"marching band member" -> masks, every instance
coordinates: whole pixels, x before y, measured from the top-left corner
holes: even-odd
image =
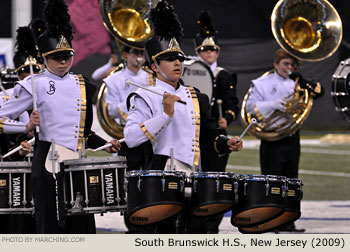
[[[237,142],[237,137],[229,139],[218,131],[215,119],[210,116],[208,97],[191,87],[183,86],[179,84],[182,73],[182,63],[185,58],[184,53],[177,42],[182,34],[182,28],[172,6],[167,5],[166,1],[161,1],[151,10],[150,18],[155,34],[145,45],[146,53],[152,69],[156,75],[156,84],[149,89],[165,95],[163,96],[141,89],[130,95],[128,99],[129,112],[124,130],[125,140],[129,148],[135,147],[147,142],[151,142],[154,154],[149,169],[164,169],[169,161],[169,156],[172,148],[177,171],[185,171],[188,175],[199,164],[202,144],[205,138],[211,139],[211,148],[215,149],[220,153],[228,153],[232,151],[238,151],[242,149],[242,142]],[[175,223],[170,219],[170,223],[156,226],[155,230],[159,233],[163,232],[170,233],[175,232]],[[185,232],[193,233],[198,231],[192,230],[189,221]],[[182,104],[180,100],[187,104]]]
[[[219,127],[225,130],[231,122],[237,119],[237,115],[239,111],[238,102],[238,98],[236,94],[237,80],[237,75],[229,70],[219,67],[217,62],[220,51],[220,47],[217,43],[216,33],[217,33],[212,24],[210,15],[206,10],[202,10],[199,15],[197,22],[199,25],[199,31],[195,38],[195,51],[202,61],[209,65],[214,75],[214,83],[216,86],[214,94],[214,99],[211,109],[211,114],[218,122]],[[207,149],[208,154],[203,156],[207,157],[202,163],[202,171],[212,171],[225,172],[228,159],[228,155],[220,155],[216,152]],[[223,217],[223,213],[219,215],[206,218],[207,233],[218,233],[218,227]]]
[[[125,66],[121,65],[116,68],[104,81],[107,87],[106,100],[109,115],[120,125],[125,125],[127,114],[126,100],[129,94],[137,90],[137,88],[127,83],[129,80],[140,85],[145,86],[154,85],[154,77],[153,72],[146,67],[141,67],[145,61],[144,56],[144,50],[124,45],[121,45],[122,55],[123,59],[125,59]],[[135,148],[128,148],[126,144],[122,142],[122,146],[118,154],[121,156],[127,156],[127,171],[139,169],[144,166],[144,161],[143,156],[138,154],[144,152],[144,144]],[[128,227],[129,233],[134,232],[132,227],[125,221],[125,225]]]
[[[45,63],[46,69],[41,73],[25,79],[16,84],[14,94],[16,99],[12,99],[0,109],[0,118],[10,118],[4,121],[4,131],[28,132],[34,130],[36,126],[41,126],[36,139],[32,167],[31,182],[35,208],[35,216],[37,233],[95,233],[96,229],[93,214],[74,216],[68,216],[64,219],[56,206],[56,184],[53,174],[57,178],[58,198],[62,192],[63,166],[61,164],[61,171],[55,174],[45,163],[53,139],[56,144],[75,153],[81,150],[84,145],[88,148],[95,148],[105,144],[104,140],[91,131],[92,119],[92,104],[91,99],[95,92],[96,86],[80,75],[76,75],[68,72],[73,62],[74,50],[71,46],[72,32],[69,22],[70,17],[67,10],[67,6],[64,0],[48,0],[45,6],[44,13],[44,19],[47,25],[46,31],[37,38],[37,45]],[[34,79],[38,111],[32,111],[28,125],[12,120],[19,114],[33,107],[32,96],[31,77]],[[114,152],[120,149],[120,143],[112,139],[113,146],[105,150],[109,152]],[[63,203],[59,199],[58,203]]]
[[[145,86],[154,85],[154,80],[153,73],[149,70],[141,66],[144,62],[144,50],[139,49],[128,46],[122,46],[122,54],[125,61],[125,67],[121,67],[103,81],[106,83],[107,88],[106,101],[108,108],[108,112],[110,116],[116,120],[118,124],[125,125],[127,115],[126,100],[130,93],[136,91],[136,87],[128,84],[127,81],[129,80],[135,83]]]
[[[297,71],[297,67],[300,61],[283,50],[280,49],[276,51],[274,58],[274,73],[262,76],[252,81],[252,90],[250,95],[247,100],[246,109],[248,113],[260,120],[267,117],[277,110],[286,113],[288,97],[294,93],[295,82],[297,77],[300,87],[309,91],[314,100],[320,97],[324,94],[324,89],[319,82],[315,82],[305,79]],[[298,178],[298,174],[300,154],[300,136],[299,131],[280,140],[274,141],[261,140],[260,151],[260,157],[261,173],[264,175],[276,175],[285,176],[289,178]],[[304,229],[296,229],[294,223],[281,227],[280,231],[285,231],[304,232]]]

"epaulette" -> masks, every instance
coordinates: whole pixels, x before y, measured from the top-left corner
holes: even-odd
[[[123,63],[121,63],[113,69],[109,74],[108,76],[109,76],[117,72],[125,69],[125,64]]]
[[[156,81],[156,78],[154,72],[147,66],[142,66],[142,69],[149,74],[149,85],[151,86],[155,85]]]

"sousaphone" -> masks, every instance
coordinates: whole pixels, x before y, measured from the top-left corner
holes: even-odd
[[[340,45],[342,38],[342,23],[340,18],[334,7],[327,0],[280,0],[275,6],[271,16],[271,26],[274,37],[280,46],[287,52],[300,60],[311,61],[321,61],[333,55]],[[287,109],[286,114],[276,110],[270,117],[260,120],[258,124],[254,125],[250,128],[249,133],[260,139],[271,141],[278,140],[296,132],[302,125],[311,111],[313,100],[307,89],[301,89],[296,79],[294,94],[287,103]],[[250,124],[252,118],[250,114],[246,112],[246,103],[251,91],[250,87],[242,102],[241,117],[243,126],[245,127]]]
[[[99,1],[101,17],[106,28],[116,39],[119,49],[124,45],[139,49],[143,49],[145,43],[153,34],[148,21],[148,17],[150,10],[161,0],[101,0]],[[118,139],[123,138],[123,125],[119,125],[114,119],[109,116],[107,105],[105,101],[107,90],[106,84],[104,82],[100,88],[98,95],[96,104],[98,117],[101,126],[107,134],[114,138]],[[119,65],[110,73],[112,74],[117,71],[121,70],[123,66]]]

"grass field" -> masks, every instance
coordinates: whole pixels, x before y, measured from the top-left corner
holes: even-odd
[[[311,146],[303,145],[301,150],[302,152],[300,161],[299,178],[302,179],[303,183],[304,200],[350,200],[350,144],[342,144],[340,145],[313,145]],[[258,146],[253,147],[246,147],[241,151],[237,153],[231,153],[229,161],[227,171],[231,171],[240,174],[260,174],[259,161],[259,153]],[[103,156],[110,155],[103,151],[94,153],[88,151],[88,156]],[[302,138],[313,139],[317,139],[317,136],[308,136]],[[252,137],[247,137],[246,140],[252,140]]]

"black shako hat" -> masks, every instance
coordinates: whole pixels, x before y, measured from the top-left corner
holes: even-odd
[[[64,0],[48,0],[44,8],[43,20],[46,24],[46,31],[42,35],[37,38],[37,43],[40,53],[44,57],[50,54],[62,52],[66,54],[74,55],[74,50],[72,49],[71,40],[73,39],[72,28],[69,22],[70,20],[70,16],[68,12],[68,8]]]
[[[217,44],[217,40],[216,36],[217,32],[214,28],[212,24],[211,17],[208,11],[206,10],[201,10],[197,19],[197,23],[199,27],[199,31],[196,35],[195,40],[195,51],[197,51],[201,49],[201,48],[210,47],[217,48],[217,50],[220,50],[220,48]]]
[[[178,42],[183,35],[182,31],[183,29],[181,24],[174,10],[173,6],[168,4],[165,0],[161,0],[155,7],[151,9],[150,14],[150,21],[154,34],[145,44],[146,54],[150,63],[166,55],[174,55],[180,58],[186,59],[185,55],[180,46]]]
[[[30,72],[29,67],[30,63],[33,67],[33,72],[40,72],[40,67],[38,57],[38,51],[35,42],[33,33],[29,27],[25,26],[26,27],[18,27],[17,32],[15,48],[15,52],[13,60],[15,67],[15,71],[19,74],[23,72]]]

